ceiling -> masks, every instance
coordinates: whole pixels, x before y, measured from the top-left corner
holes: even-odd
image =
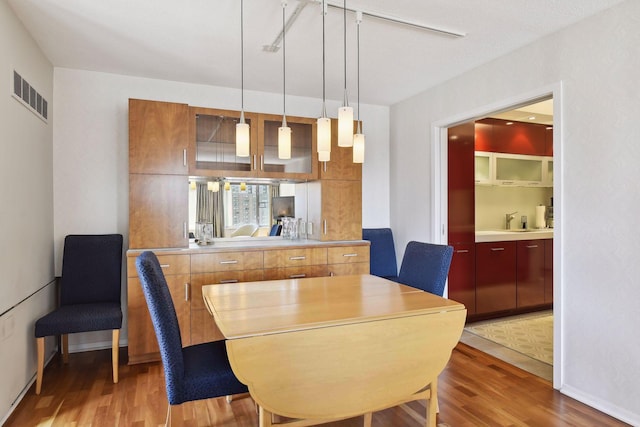
[[[543,124],[551,126],[553,125],[553,100],[551,99],[542,101],[520,107],[507,111],[491,114],[490,117],[513,121],[533,123]]]
[[[7,0],[54,66],[160,79],[237,88],[241,87],[240,0],[120,0],[98,1],[76,0]],[[367,104],[391,105],[589,16],[623,1],[617,0],[348,0],[347,8],[366,12],[360,27],[360,101]],[[286,34],[286,94],[322,98],[322,8],[319,0],[289,0],[285,12],[287,20],[298,11]],[[282,49],[269,53],[262,48],[274,43],[282,28],[282,8],[280,0],[244,0],[244,89],[280,93],[283,89]],[[342,100],[344,91],[344,31],[341,1],[327,0],[330,6],[325,20],[326,36],[326,95],[328,99]],[[347,48],[347,83],[350,105],[357,103],[356,32],[355,14],[349,11],[346,16]],[[464,34],[463,38],[455,37],[369,16],[369,12]]]

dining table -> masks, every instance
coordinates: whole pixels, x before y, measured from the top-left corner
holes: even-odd
[[[232,370],[239,380],[246,385],[259,410],[259,423],[261,427],[284,424],[290,427],[301,427],[364,415],[364,426],[370,426],[373,412],[415,400],[426,399],[425,426],[436,426],[437,396],[437,378],[446,365],[462,333],[466,317],[466,308],[460,303],[373,275],[347,275],[207,285],[202,290],[205,304],[226,340],[226,348]]]

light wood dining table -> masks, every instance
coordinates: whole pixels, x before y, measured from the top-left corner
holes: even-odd
[[[353,275],[209,285],[203,287],[203,298],[218,327],[225,337],[230,364],[238,379],[248,386],[249,392],[259,407],[260,427],[278,425],[274,414],[287,418],[287,426],[299,427],[364,415],[364,425],[370,425],[372,412],[420,399],[427,399],[426,426],[436,426],[437,378],[446,365],[461,335],[466,317],[466,308],[461,304],[420,290],[371,275]]]

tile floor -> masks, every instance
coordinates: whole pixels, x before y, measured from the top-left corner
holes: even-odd
[[[553,381],[553,366],[539,361],[523,354],[478,336],[464,330],[460,341],[468,345],[500,359],[531,373],[549,381]],[[495,319],[473,323],[474,325],[506,320],[506,318]],[[528,316],[539,316],[540,312],[527,314],[510,317],[511,318],[525,318]]]

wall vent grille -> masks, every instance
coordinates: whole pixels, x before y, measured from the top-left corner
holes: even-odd
[[[46,123],[48,120],[48,101],[25,80],[22,77],[19,73],[14,70],[13,75],[13,85],[12,96],[22,104],[34,113]]]

